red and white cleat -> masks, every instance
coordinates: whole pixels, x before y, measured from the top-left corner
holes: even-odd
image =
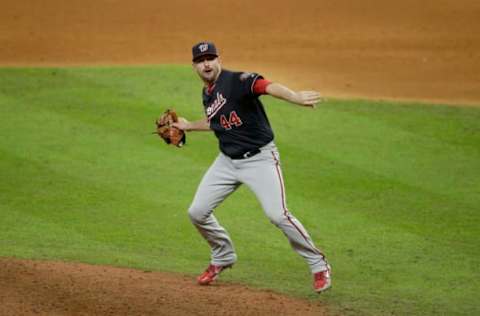
[[[201,275],[197,277],[197,280],[198,284],[203,285],[208,285],[215,281],[221,272],[226,269],[232,267],[232,265],[221,266],[210,264],[206,270]]]
[[[314,281],[313,285],[315,292],[320,293],[324,291],[325,291],[331,287],[331,270],[330,265],[327,265],[327,269],[323,271],[315,273],[314,276]]]

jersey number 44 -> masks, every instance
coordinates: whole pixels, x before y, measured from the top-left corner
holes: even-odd
[[[224,129],[228,130],[232,129],[233,126],[238,127],[242,125],[243,123],[242,121],[235,111],[231,111],[229,115],[229,116],[228,120],[227,118],[223,113],[220,117],[220,122],[222,126]]]

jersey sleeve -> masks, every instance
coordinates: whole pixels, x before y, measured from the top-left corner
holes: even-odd
[[[260,78],[256,80],[253,86],[253,91],[255,95],[263,95],[267,94],[266,89],[269,84],[271,84],[272,83],[268,80],[261,78]]]
[[[240,84],[241,94],[244,96],[253,96],[251,97],[258,96],[258,95],[254,90],[255,83],[260,79],[264,78],[260,75],[256,73],[248,73],[244,72],[239,74],[239,78]]]

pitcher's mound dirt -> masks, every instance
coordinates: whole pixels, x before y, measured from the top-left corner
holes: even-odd
[[[0,258],[0,315],[325,315],[329,314],[321,303],[304,301],[284,296],[273,292],[256,290],[244,286],[224,283],[205,287],[197,286],[192,277],[155,272],[146,272],[137,270],[73,263],[37,261]]]

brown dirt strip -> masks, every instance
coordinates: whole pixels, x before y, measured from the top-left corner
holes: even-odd
[[[262,291],[239,285],[220,282],[211,286],[198,286],[192,277],[158,272],[146,272],[138,270],[74,263],[38,261],[0,258],[0,315],[152,315],[320,315],[333,315],[319,302],[310,302],[289,297],[268,291]]]
[[[70,0],[25,1],[7,0],[2,2],[0,13],[0,65],[64,65],[189,63],[191,44],[209,38],[218,43],[226,67],[260,72],[269,78],[299,89],[316,89],[329,96],[346,97],[363,97],[402,100],[419,100],[457,104],[480,105],[480,0],[366,0],[362,1],[340,0],[266,0],[260,1],[206,0],[202,1],[188,0],[163,1],[151,0],[134,1],[118,0]]]

